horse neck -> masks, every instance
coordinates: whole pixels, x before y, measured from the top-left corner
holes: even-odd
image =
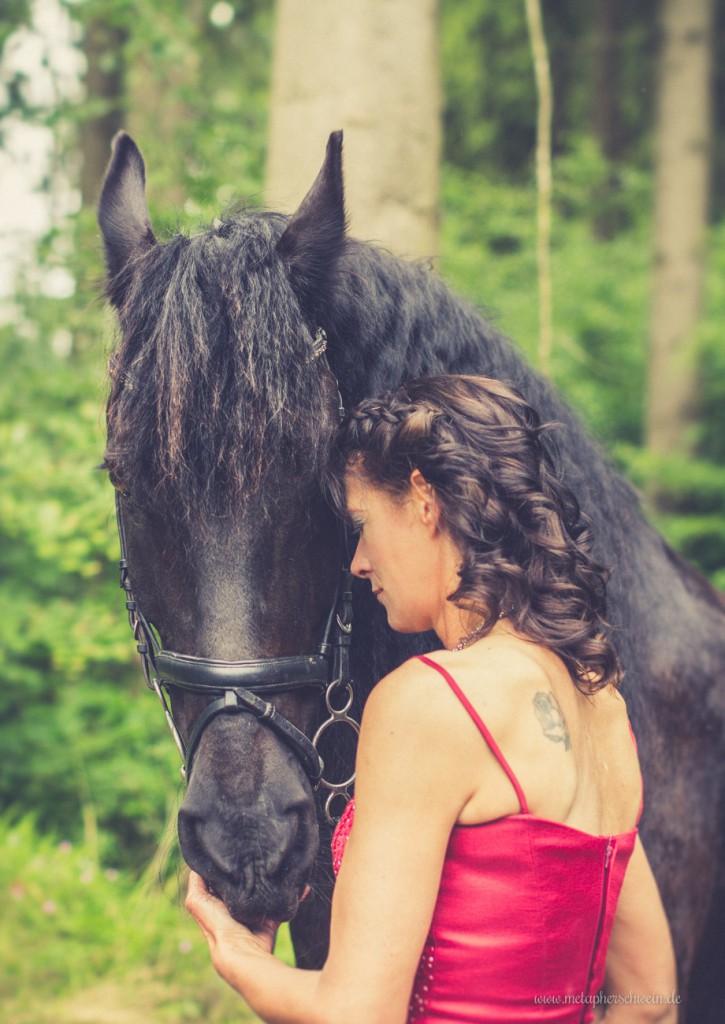
[[[548,381],[534,371],[514,345],[468,303],[452,294],[439,278],[422,264],[406,263],[368,244],[352,242],[341,269],[339,297],[331,312],[331,361],[339,378],[346,401],[351,405],[363,397],[385,391],[408,379],[434,372],[476,373],[501,379],[517,387],[545,420],[562,425],[556,433],[556,443],[570,482],[584,506],[602,510],[603,527],[607,529],[608,512],[625,502],[633,509],[639,506],[634,490],[611,466],[602,449]]]

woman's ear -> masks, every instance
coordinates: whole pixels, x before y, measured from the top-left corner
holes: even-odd
[[[437,529],[439,525],[440,515],[440,510],[435,489],[423,476],[417,467],[411,474],[410,478],[411,496],[421,520],[425,526]]]

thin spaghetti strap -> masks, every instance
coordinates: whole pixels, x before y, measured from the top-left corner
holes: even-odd
[[[524,793],[514,773],[487,727],[471,703],[450,674],[441,666],[426,655],[419,655],[418,659],[428,665],[442,675],[455,695],[466,710],[509,779],[519,799],[521,813],[530,813]]]

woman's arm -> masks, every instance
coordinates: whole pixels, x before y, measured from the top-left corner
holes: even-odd
[[[205,932],[215,968],[249,1003],[262,1020],[275,1024],[404,1024],[414,976],[431,920],[450,831],[471,790],[460,753],[460,721],[458,708],[431,673],[417,662],[410,662],[378,683],[367,701],[358,750],[355,821],[334,893],[329,958],[321,972],[305,972],[288,967],[271,957],[270,933],[255,935],[231,920],[222,904],[206,893],[200,880],[192,878],[188,906]]]
[[[608,998],[604,1021],[609,1024],[677,1024],[676,967],[670,931],[657,886],[641,842],[638,836],[626,873],[618,904],[607,956],[604,991]]]

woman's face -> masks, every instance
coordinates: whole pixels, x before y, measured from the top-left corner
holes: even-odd
[[[350,470],[346,475],[346,498],[348,515],[359,536],[351,567],[352,574],[370,581],[374,595],[386,609],[389,627],[403,633],[423,631],[433,628],[436,614],[441,598],[437,566],[440,560],[440,532],[431,518],[431,510],[413,486],[405,496],[397,497],[375,487],[358,474]]]

